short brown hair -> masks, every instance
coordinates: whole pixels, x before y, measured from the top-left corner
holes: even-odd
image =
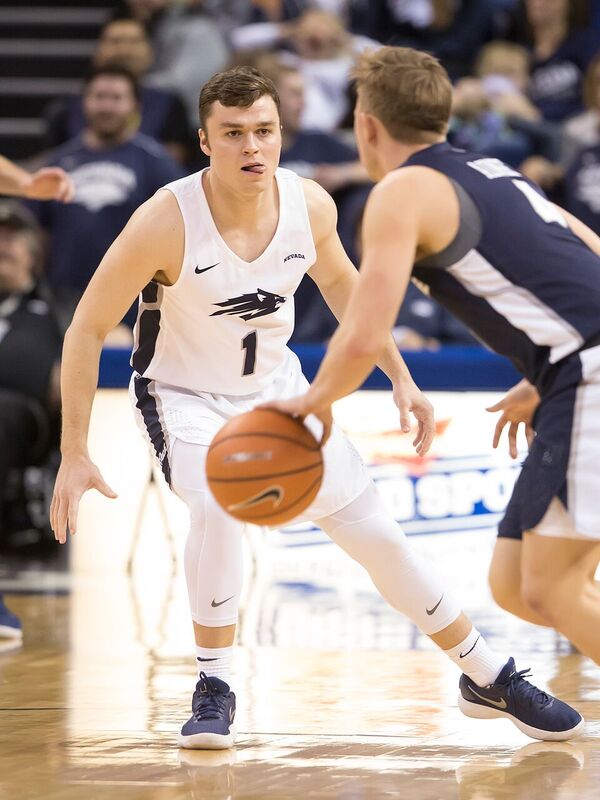
[[[223,72],[217,73],[205,83],[200,93],[199,104],[200,126],[204,129],[213,104],[219,101],[223,106],[248,108],[262,96],[268,95],[274,100],[279,116],[280,110],[280,99],[276,88],[271,80],[256,69],[248,66],[238,66]]]
[[[392,138],[407,143],[427,143],[433,141],[446,131],[451,108],[452,87],[447,73],[437,59],[429,54],[409,48],[387,46],[376,50],[366,51],[360,55],[352,74],[365,111],[376,117],[381,121]]]

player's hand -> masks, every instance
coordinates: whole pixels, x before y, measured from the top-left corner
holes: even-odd
[[[499,402],[485,409],[490,413],[502,412],[495,428],[493,440],[493,447],[497,449],[503,429],[508,425],[509,455],[514,459],[518,457],[517,438],[517,433],[520,424],[524,424],[527,440],[530,445],[535,435],[531,425],[532,418],[540,400],[537,390],[527,380],[523,380],[509,391]]]
[[[303,420],[307,416],[311,414],[317,417],[323,426],[323,430],[320,442],[321,447],[326,443],[330,436],[333,423],[333,419],[331,406],[321,409],[317,409],[312,407],[308,400],[307,394],[287,400],[269,402],[259,405],[258,408],[273,409],[288,414],[293,417]]]
[[[400,424],[402,432],[407,433],[411,427],[410,413],[414,416],[418,424],[417,433],[413,442],[417,454],[423,456],[429,451],[435,435],[435,423],[433,406],[413,381],[404,381],[394,384],[393,391],[394,401],[400,412]]]
[[[93,488],[112,500],[118,496],[105,482],[100,472],[87,455],[80,454],[73,456],[63,456],[56,480],[50,508],[50,523],[56,540],[63,545],[66,541],[68,531],[75,535],[77,528],[77,519],[80,499],[88,489]]]
[[[53,200],[63,202],[70,202],[74,196],[74,186],[69,176],[63,169],[56,167],[43,168],[32,174],[29,181],[24,187],[23,192],[24,196],[30,199],[45,200]]]

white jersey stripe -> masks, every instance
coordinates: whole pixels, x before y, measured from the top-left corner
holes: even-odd
[[[549,362],[554,363],[580,348],[584,342],[582,336],[565,320],[528,290],[514,284],[481,255],[477,250],[471,250],[463,258],[447,270],[470,293],[485,300],[514,327],[524,332],[536,345],[550,347]]]

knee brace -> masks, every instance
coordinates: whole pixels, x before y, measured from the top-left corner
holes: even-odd
[[[460,606],[453,594],[438,576],[433,568],[411,545],[403,531],[384,506],[374,485],[370,484],[362,494],[342,510],[316,522],[333,541],[366,569],[380,593],[392,607],[406,615],[427,635],[438,633],[455,621],[461,612]]]

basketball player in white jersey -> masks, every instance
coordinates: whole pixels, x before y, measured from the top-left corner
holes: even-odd
[[[168,185],[137,210],[100,265],[80,303],[65,341],[62,372],[63,420],[62,457],[51,508],[51,524],[59,542],[76,529],[79,498],[90,487],[114,498],[87,451],[88,426],[103,338],[121,318],[137,294],[141,294],[132,365],[131,397],[141,429],[150,442],[168,483],[190,509],[190,529],[185,552],[185,569],[196,641],[199,678],[192,700],[192,716],[179,733],[180,746],[192,748],[226,748],[234,743],[235,694],[230,689],[231,662],[242,577],[242,525],[219,509],[207,488],[203,465],[210,440],[226,419],[270,400],[295,396],[308,388],[296,357],[286,346],[293,327],[293,293],[307,270],[336,315],[341,318],[358,276],[337,239],[335,206],[324,189],[278,167],[281,139],[277,94],[273,84],[251,68],[237,68],[215,76],[203,87],[200,98],[200,146],[211,159],[210,168]],[[548,696],[515,675],[511,661],[494,654],[429,565],[412,552],[403,533],[384,508],[357,452],[335,426],[324,450],[325,478],[316,500],[300,519],[315,519],[331,538],[367,569],[380,592],[393,607],[409,616],[479,687],[489,686],[503,673],[515,699],[509,710],[513,720],[528,736],[567,740],[578,733],[584,722],[577,712],[554,698],[552,706],[561,709],[561,725],[547,724]],[[407,430],[409,408],[420,423],[415,444],[418,453],[427,452],[434,431],[430,405],[414,384],[390,337],[379,360],[392,381],[403,430]],[[533,705],[536,711],[525,719],[524,709]]]

